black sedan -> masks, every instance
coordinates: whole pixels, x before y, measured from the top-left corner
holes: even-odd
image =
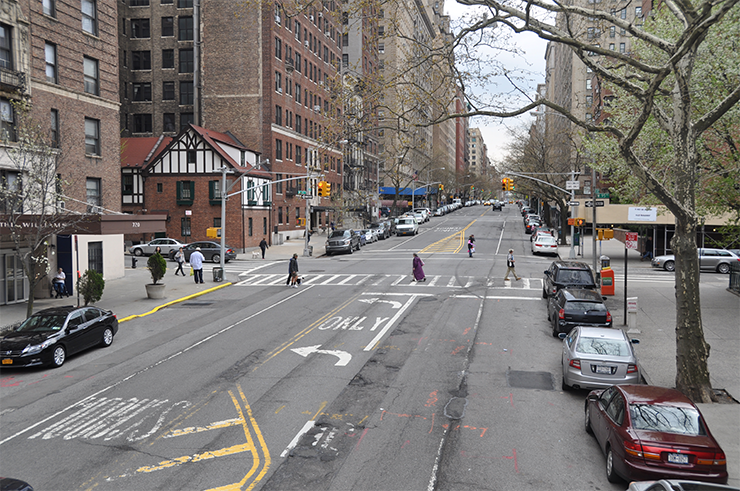
[[[182,248],[185,255],[185,260],[189,262],[191,254],[199,247],[206,261],[211,261],[214,263],[220,263],[221,246],[219,242],[205,241],[201,241],[188,244]],[[225,247],[224,262],[228,262],[233,259],[236,259],[237,255],[235,251],[226,244]],[[177,250],[174,250],[169,252],[169,259],[173,261]]]
[[[68,356],[95,346],[109,347],[118,329],[118,321],[116,315],[109,311],[92,306],[80,307],[66,306],[46,309],[33,314],[15,329],[0,338],[0,363],[5,367],[22,367],[44,365],[50,365],[55,368],[62,366]]]

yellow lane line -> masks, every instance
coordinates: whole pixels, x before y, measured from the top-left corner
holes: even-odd
[[[144,466],[137,469],[135,473],[148,473],[177,466],[190,462],[199,462],[216,458],[253,450],[250,444],[241,444],[220,449],[182,457],[161,462],[159,464],[151,466]]]
[[[221,429],[233,426],[241,425],[243,422],[239,419],[231,419],[222,421],[215,422],[203,427],[199,426],[173,430],[167,434],[164,435],[163,438],[169,438],[199,433],[216,429]]]
[[[328,403],[328,401],[323,401],[315,415],[311,418],[311,419],[315,421],[319,415],[321,413]]]
[[[463,229],[453,234],[433,243],[419,251],[419,253],[448,252],[448,249],[441,250],[433,248],[437,245],[442,244],[438,247],[445,247],[450,246],[452,250],[451,252],[456,253],[460,252],[464,245],[465,231],[473,225],[478,220],[476,219],[471,222]],[[457,246],[451,245],[454,241],[458,242]]]
[[[269,469],[271,464],[271,460],[270,453],[260,429],[253,415],[252,410],[240,385],[241,384],[236,384],[245,408],[247,412],[253,430],[256,434],[264,457],[264,465],[262,469],[251,485],[247,487],[245,491],[251,491],[254,487],[265,475]]]
[[[180,298],[159,306],[148,312],[141,314],[135,314],[118,320],[119,324],[126,321],[152,314],[162,309],[175,304],[215,291],[233,284],[230,282],[184,297]]]

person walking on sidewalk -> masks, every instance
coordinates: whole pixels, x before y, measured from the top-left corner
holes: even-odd
[[[174,258],[178,265],[177,269],[175,273],[176,277],[178,274],[178,272],[182,274],[182,276],[186,276],[183,270],[183,266],[185,262],[185,258],[184,251],[182,247],[180,247],[178,251],[175,255]]]
[[[262,259],[264,259],[266,250],[269,246],[268,245],[265,238],[263,236],[263,238],[259,244],[259,246],[261,250]]]
[[[194,279],[196,284],[203,284],[203,265],[204,257],[202,253],[200,247],[196,247],[195,251],[191,255],[190,260],[190,264],[193,269],[194,273]]]
[[[645,250],[643,256],[641,257],[641,261],[646,260],[651,260],[653,256],[653,240],[651,236],[646,237],[645,246]]]
[[[60,267],[57,272],[52,281],[54,289],[56,293],[55,298],[60,298],[64,296],[70,296],[66,292],[65,284],[66,280],[66,276],[62,268]]]
[[[469,257],[473,257],[473,253],[475,252],[475,239],[473,234],[471,234],[470,238],[469,236],[468,245],[467,243],[468,249]]]
[[[293,280],[293,276],[297,276],[299,270],[298,265],[298,254],[295,252],[289,262],[288,277],[286,283],[287,286],[292,286]]]
[[[412,272],[413,272],[414,280],[418,282],[422,282],[426,280],[425,275],[423,270],[424,262],[418,257],[417,253],[413,253]]]
[[[504,281],[509,281],[509,274],[512,273],[517,281],[521,279],[517,275],[515,269],[515,261],[513,253],[513,249],[509,249],[507,257],[507,271],[505,276]]]

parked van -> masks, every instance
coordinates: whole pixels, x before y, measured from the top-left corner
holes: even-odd
[[[399,217],[396,222],[396,235],[414,235],[418,234],[419,225],[414,217]]]

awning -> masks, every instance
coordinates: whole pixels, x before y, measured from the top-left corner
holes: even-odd
[[[54,217],[54,224],[50,223],[50,218],[42,218],[37,215],[21,216],[17,224],[35,234],[40,222],[44,229],[56,234],[88,234],[97,235],[120,234],[132,234],[166,232],[167,215],[141,215],[123,214],[121,215],[94,215],[80,216],[74,215]],[[11,226],[8,219],[0,215],[0,234],[9,234]]]
[[[401,196],[409,196],[413,193],[414,196],[423,196],[427,194],[436,194],[438,190],[438,187],[433,187],[427,190],[427,187],[420,187],[415,189],[411,187],[406,187],[400,188],[398,194]],[[396,195],[396,188],[391,186],[385,186],[379,188],[379,194],[384,195]]]

